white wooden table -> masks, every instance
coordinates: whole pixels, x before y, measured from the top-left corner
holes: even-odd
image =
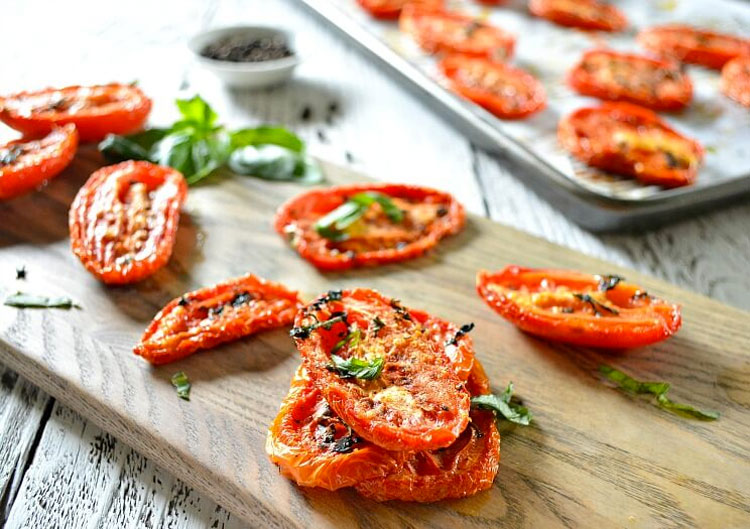
[[[264,122],[285,124],[303,136],[314,154],[362,169],[380,179],[427,184],[454,192],[468,209],[587,253],[641,270],[733,305],[750,310],[750,204],[743,204],[644,234],[595,236],[578,228],[528,190],[510,174],[510,165],[477,149],[291,0],[154,1],[134,0],[115,6],[89,0],[58,2],[35,0],[5,0],[3,7],[3,45],[0,49],[0,93],[35,87],[135,79],[155,99],[154,122],[169,120],[175,95],[196,92],[208,99],[224,121],[236,126]],[[71,410],[60,404],[0,365],[0,524],[9,527],[243,527],[242,523],[204,495],[195,492]],[[287,26],[297,34],[297,47],[305,61],[293,83],[275,90],[256,93],[229,92],[193,64],[184,44],[187,37],[205,27],[260,23]],[[313,111],[309,120],[301,119],[305,106]]]

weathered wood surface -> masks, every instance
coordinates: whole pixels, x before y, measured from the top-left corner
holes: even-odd
[[[27,44],[0,48],[3,64],[12,65],[12,75],[0,76],[0,91],[7,92],[29,87],[81,82],[137,79],[157,100],[154,119],[162,122],[171,112],[170,102],[180,87],[201,92],[219,109],[222,117],[238,125],[255,122],[281,122],[293,127],[307,139],[314,154],[362,168],[375,177],[434,185],[456,193],[468,208],[547,239],[649,273],[739,307],[750,308],[750,277],[746,272],[750,259],[750,206],[743,205],[638,236],[594,236],[575,227],[511,176],[511,166],[472,148],[456,132],[418,104],[352,50],[289,2],[274,0],[203,2],[128,2],[128,10],[104,10],[96,2],[68,2],[61,4],[12,0],[3,11],[5,41]],[[67,413],[65,422],[54,419],[65,407],[58,404],[49,423],[43,411],[52,402],[21,378],[11,386],[0,384],[0,488],[3,492],[2,517],[8,516],[26,467],[28,476],[9,527],[40,526],[73,527],[71,520],[86,520],[90,526],[105,526],[109,523],[174,527],[237,526],[242,524],[200,494],[189,489],[131,449],[107,437],[118,457],[104,458],[105,443],[93,442],[104,435],[97,427],[73,413]],[[211,78],[190,66],[183,40],[201,27],[257,22],[287,25],[296,31],[308,56],[295,82],[276,91],[251,94],[224,91]],[[28,21],[34,19],[36,34],[58,35],[61,27],[70,28],[63,38],[28,40]],[[313,119],[305,123],[298,117],[306,104],[313,109]],[[328,119],[327,106],[337,100],[340,110]],[[51,466],[42,454],[67,462]],[[106,459],[111,466],[103,473],[99,462]],[[64,430],[65,443],[58,442]]]

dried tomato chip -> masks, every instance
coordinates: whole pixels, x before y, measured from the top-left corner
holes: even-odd
[[[129,161],[98,169],[79,190],[70,208],[69,225],[72,249],[88,271],[107,284],[126,284],[144,279],[166,264],[171,255],[178,226],[180,209],[187,195],[187,184],[182,174],[173,169],[141,161]]]
[[[746,56],[738,57],[728,62],[722,69],[721,86],[722,91],[725,95],[746,107],[750,107],[750,55]]]
[[[616,7],[597,0],[529,0],[529,10],[533,15],[547,19],[558,25],[588,30],[615,31],[620,31],[627,26],[627,17]]]
[[[598,276],[571,271],[523,268],[516,266],[509,266],[498,272],[479,271],[477,278],[477,289],[479,294],[491,308],[524,331],[550,340],[578,345],[603,348],[628,348],[646,345],[666,339],[677,332],[681,324],[680,307],[647,294],[641,287],[624,281],[616,276]]]
[[[78,144],[78,134],[74,125],[68,125],[60,128],[56,128],[45,137],[38,140],[15,140],[0,146],[0,200],[11,198],[23,194],[52,179],[65,169],[74,158]]]
[[[695,28],[690,26],[674,24],[649,28],[640,32],[637,37],[638,42],[645,48],[664,57],[684,62],[697,64],[716,69],[721,69],[731,59],[744,55],[750,55],[750,40],[725,34]]]
[[[211,287],[203,288],[186,294],[169,302],[154,318],[144,333],[134,352],[153,364],[164,364],[187,356],[199,350],[210,349],[220,344],[236,340],[264,330],[268,330],[290,324],[301,304],[298,294],[277,283],[248,274],[244,276],[228,280]]]
[[[395,19],[399,17],[403,8],[408,4],[415,4],[424,7],[436,9],[443,8],[444,0],[357,0],[359,4],[373,16],[382,19]]]

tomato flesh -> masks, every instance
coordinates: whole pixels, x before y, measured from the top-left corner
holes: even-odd
[[[750,56],[738,57],[728,62],[722,69],[721,88],[723,93],[728,97],[734,100],[744,106],[750,107]]]
[[[627,19],[623,13],[614,6],[595,0],[529,0],[529,11],[536,16],[547,19],[561,26],[574,27],[587,30],[620,31],[627,26]]]
[[[668,338],[678,330],[681,324],[681,314],[679,306],[659,299],[648,294],[640,287],[609,276],[597,276],[571,271],[524,268],[516,266],[509,266],[498,272],[480,271],[477,277],[477,289],[479,294],[491,308],[524,331],[554,341],[600,348],[628,348],[648,345]]]
[[[698,64],[709,68],[720,69],[731,59],[744,55],[750,55],[750,40],[729,35],[699,29],[683,25],[667,25],[650,28],[642,31],[638,35],[637,40],[645,48],[664,57],[689,63]]]
[[[140,161],[128,161],[119,164],[102,168],[94,172],[78,193],[70,208],[69,223],[71,242],[73,251],[88,271],[104,282],[110,284],[124,284],[138,281],[152,274],[167,263],[171,254],[178,226],[180,209],[187,195],[187,185],[183,176],[174,169]]]
[[[359,4],[373,16],[382,19],[397,19],[401,13],[403,8],[408,4],[419,5],[417,6],[433,9],[443,8],[444,0],[357,0]]]
[[[59,174],[70,164],[74,157],[78,146],[78,134],[73,124],[55,129],[42,139],[36,140],[16,140],[0,146],[0,200],[12,198],[26,193],[50,180]]]
[[[647,109],[627,103],[605,103],[599,107],[579,109],[561,120],[558,127],[558,136],[562,146],[583,162],[593,167],[636,178],[639,182],[671,188],[692,184],[703,158],[704,150],[698,142],[682,135],[671,128],[653,112]]]
[[[679,110],[686,107],[692,99],[692,83],[689,77],[674,63],[631,54],[604,50],[593,50],[584,54],[583,58],[571,71],[568,77],[569,84],[581,94],[596,97],[604,100],[629,102],[657,110]]]

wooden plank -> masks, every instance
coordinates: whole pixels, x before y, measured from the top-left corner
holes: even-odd
[[[325,276],[298,259],[268,227],[272,209],[300,188],[238,177],[193,188],[170,266],[137,286],[112,289],[102,287],[82,269],[68,250],[64,219],[74,191],[99,161],[96,153],[84,152],[64,179],[55,180],[45,192],[0,207],[0,282],[4,293],[17,288],[8,271],[21,259],[29,266],[28,290],[71,294],[84,308],[71,311],[20,311],[2,306],[0,359],[191,485],[196,486],[250,522],[265,526],[333,526],[351,522],[380,528],[399,524],[468,526],[489,521],[508,526],[600,526],[636,520],[643,526],[710,526],[712,519],[738,523],[750,513],[750,443],[747,438],[750,359],[745,349],[750,337],[748,314],[473,216],[465,232],[446,242],[432,256],[395,266]],[[248,271],[284,282],[310,296],[335,286],[366,285],[397,295],[408,305],[427,308],[456,322],[475,321],[477,350],[497,388],[512,378],[538,418],[536,427],[511,431],[504,439],[502,469],[493,490],[471,499],[431,506],[379,505],[359,499],[355,494],[299,490],[280,476],[262,453],[265,430],[286,390],[298,359],[284,330],[271,332],[162,368],[150,368],[129,352],[148,320],[163,303],[183,291]],[[685,305],[685,328],[671,342],[619,356],[552,346],[520,334],[485,307],[473,292],[474,272],[481,266],[499,267],[508,262],[575,267],[597,272],[619,272]],[[715,425],[685,421],[623,396],[598,382],[592,373],[604,362],[620,365],[640,377],[671,380],[676,386],[674,398],[722,411],[724,417]],[[168,378],[176,369],[184,369],[195,383],[191,402],[177,400]],[[330,166],[328,171],[334,181],[350,180],[354,176]]]

